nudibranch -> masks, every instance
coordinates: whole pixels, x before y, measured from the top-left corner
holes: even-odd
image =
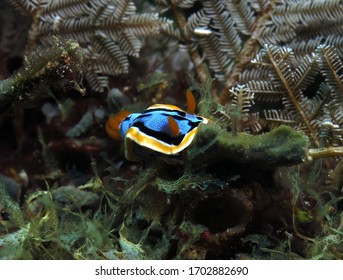
[[[115,115],[110,117],[106,124],[106,131],[113,139],[124,139],[124,149],[126,159],[132,161],[139,161],[147,155],[153,155],[167,160],[173,158],[175,159],[180,157],[180,153],[191,144],[196,134],[199,124],[206,124],[210,121],[206,118],[195,114],[196,103],[193,94],[188,89],[186,95],[188,107],[186,112],[175,105],[161,104],[156,104],[149,107],[142,113],[133,113],[131,114],[127,111],[122,111]]]

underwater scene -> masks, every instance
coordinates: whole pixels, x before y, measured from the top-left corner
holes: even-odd
[[[335,0],[104,0],[1,0],[0,8],[0,259],[149,260],[208,260],[343,259],[343,1]]]

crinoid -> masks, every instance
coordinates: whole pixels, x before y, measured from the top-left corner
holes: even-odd
[[[342,20],[340,16],[343,10],[341,3],[335,0],[322,1],[318,0],[307,0],[303,1],[293,0],[284,0],[280,1],[270,0],[261,1],[257,0],[247,1],[228,0],[224,1],[207,0],[199,1],[192,0],[172,1],[159,0],[155,2],[170,8],[174,13],[174,17],[180,28],[181,40],[187,44],[191,58],[196,67],[198,76],[204,78],[203,68],[198,67],[200,62],[205,59],[217,79],[224,81],[228,88],[238,85],[240,75],[257,52],[266,44],[271,45],[283,46],[292,49],[295,57],[301,59],[307,54],[311,54],[321,44],[337,47],[338,56],[342,56]]]
[[[129,69],[129,57],[138,57],[142,44],[140,38],[149,37],[159,34],[161,30],[167,27],[170,23],[167,19],[159,16],[158,13],[137,13],[135,2],[128,0],[103,0],[99,1],[85,0],[66,0],[50,1],[28,0],[8,0],[11,5],[24,15],[33,17],[33,20],[28,47],[40,41],[50,41],[52,32],[64,38],[71,38],[77,40],[80,45],[85,49],[88,69],[85,73],[85,77],[92,88],[98,91],[104,91],[108,84],[108,77],[105,75],[115,75],[127,73]]]
[[[266,128],[270,129],[281,124],[286,124],[305,132],[311,140],[314,147],[329,145],[342,146],[342,124],[343,120],[342,109],[343,78],[342,73],[343,66],[335,48],[327,45],[321,45],[312,53],[304,56],[301,60],[295,58],[295,54],[291,48],[266,45],[257,55],[249,67],[241,76],[241,84],[231,89],[232,109],[240,111],[242,120],[250,115],[259,115],[259,119],[255,118],[254,126],[258,132]]]

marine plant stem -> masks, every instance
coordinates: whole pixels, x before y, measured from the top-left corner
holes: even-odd
[[[203,83],[206,81],[207,77],[206,72],[202,63],[203,60],[197,48],[192,47],[190,43],[188,41],[187,45],[188,51],[191,59],[194,65],[197,76],[200,82]],[[183,32],[184,28],[187,23],[187,21],[182,9],[179,8],[175,6],[173,6],[173,10],[177,24],[178,24],[181,33],[183,36]]]
[[[343,156],[343,146],[338,146],[340,147],[332,147],[316,148],[308,149],[308,154],[311,159],[315,159],[329,157]]]
[[[73,40],[69,40],[63,41],[57,38],[54,38],[54,45],[43,47],[33,53],[25,59],[25,63],[22,69],[7,79],[0,82],[0,109],[4,108],[12,102],[16,101],[30,94],[31,90],[40,86],[59,85],[63,86],[67,83],[83,94],[85,90],[78,85],[82,73],[83,53],[77,42]]]
[[[296,109],[299,113],[301,117],[309,132],[309,134],[311,138],[314,142],[317,147],[319,146],[319,142],[316,136],[316,134],[309,120],[304,111],[303,111],[299,102],[297,99],[293,90],[289,84],[285,76],[282,72],[278,63],[273,56],[269,48],[268,50],[267,48],[267,52],[273,67],[278,75],[288,95]]]
[[[227,103],[229,96],[227,90],[238,84],[240,75],[244,69],[248,66],[252,59],[260,48],[260,35],[263,28],[265,28],[266,22],[271,19],[271,15],[275,8],[278,1],[274,0],[270,2],[268,8],[264,10],[262,14],[258,17],[253,26],[252,29],[251,35],[244,44],[243,48],[236,59],[236,62],[231,72],[230,76],[226,79],[225,84],[225,90],[222,91],[220,97],[222,104]]]

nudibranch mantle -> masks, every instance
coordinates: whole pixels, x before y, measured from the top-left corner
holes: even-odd
[[[125,156],[128,160],[135,161],[139,161],[144,156],[144,152],[139,149],[144,148],[156,153],[168,156],[176,156],[191,144],[196,134],[198,126],[202,123],[206,124],[210,121],[206,118],[185,111],[174,105],[162,104],[156,104],[149,107],[142,113],[133,113],[129,115],[121,121],[118,128],[121,136],[124,140],[125,150]],[[110,130],[115,128],[110,125],[110,119],[106,125],[107,132],[111,135]]]

